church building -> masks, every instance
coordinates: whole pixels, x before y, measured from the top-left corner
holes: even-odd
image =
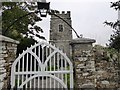
[[[79,43],[77,44],[81,44],[81,49],[86,50],[86,49],[90,49],[92,47],[92,43],[96,42],[95,41],[94,39],[90,39],[81,37],[76,39],[73,39],[72,33],[72,29],[69,25],[73,26],[72,25],[71,15],[70,11],[67,11],[65,14],[65,11],[62,11],[62,13],[58,12],[54,14],[58,15],[57,16],[54,16],[56,15],[51,15],[50,24],[50,42],[51,44],[55,44],[55,46],[59,47],[65,54],[66,52],[66,54],[70,59],[71,57],[72,50],[71,45],[74,46],[72,45]],[[66,21],[61,20],[63,19]],[[60,16],[58,17],[57,17],[58,16]]]

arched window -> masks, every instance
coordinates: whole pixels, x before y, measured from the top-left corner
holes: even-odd
[[[59,32],[63,32],[63,25],[61,24],[59,24],[59,28],[58,26]]]

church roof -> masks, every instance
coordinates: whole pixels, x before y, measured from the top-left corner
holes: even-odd
[[[71,44],[78,43],[78,44],[91,43],[95,43],[97,41],[94,39],[86,38],[80,37],[82,38],[76,38],[71,41]]]

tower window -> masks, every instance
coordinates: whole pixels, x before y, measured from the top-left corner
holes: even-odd
[[[61,23],[59,26],[59,32],[63,32],[63,25]]]

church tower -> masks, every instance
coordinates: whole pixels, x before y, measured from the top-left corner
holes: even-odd
[[[68,12],[66,14],[63,10],[62,13],[55,13],[56,15],[62,18],[62,19],[59,18],[53,15],[51,15],[50,26],[50,43],[53,44],[54,44],[58,47],[65,53],[66,53],[66,54],[70,59],[70,50],[71,52],[70,42],[72,39],[72,30],[70,26],[69,26],[70,24],[71,25],[71,20],[70,11],[66,11]],[[61,20],[63,19],[66,21]],[[69,22],[69,24],[68,26],[67,22],[68,24]]]

